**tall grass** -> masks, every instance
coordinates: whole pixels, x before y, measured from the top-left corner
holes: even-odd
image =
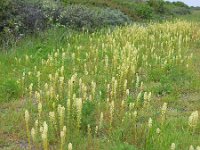
[[[145,26],[133,25],[103,32],[74,34],[65,39],[67,41],[63,47],[57,48],[50,52],[45,51],[44,55],[24,55],[16,57],[14,64],[24,69],[20,70],[21,74],[18,80],[18,85],[23,91],[23,98],[31,104],[31,110],[26,110],[24,125],[26,128],[27,138],[29,142],[29,148],[44,149],[87,149],[145,149],[149,150],[176,149],[187,149],[192,145],[196,147],[199,143],[200,124],[198,120],[198,111],[193,112],[190,116],[175,118],[167,116],[172,112],[169,104],[156,102],[157,97],[174,92],[177,83],[183,85],[191,82],[187,74],[190,70],[193,56],[189,50],[191,45],[199,39],[200,33],[196,24],[183,21],[177,21],[158,24],[158,23]],[[170,82],[171,88],[165,85]],[[156,88],[162,91],[157,92]],[[41,48],[39,53],[43,53]]]

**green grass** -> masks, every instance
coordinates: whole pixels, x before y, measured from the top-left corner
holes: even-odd
[[[28,148],[27,138],[25,128],[24,113],[25,109],[29,110],[31,116],[30,123],[31,128],[38,117],[38,112],[37,107],[38,103],[35,97],[30,98],[29,91],[25,89],[33,82],[33,91],[44,90],[45,83],[51,84],[48,78],[49,73],[53,75],[62,65],[61,53],[63,48],[66,53],[66,57],[64,61],[65,67],[64,75],[66,85],[73,74],[77,73],[87,87],[89,93],[94,97],[93,101],[87,101],[83,103],[81,126],[80,132],[77,131],[76,124],[76,111],[72,110],[71,123],[69,128],[67,128],[67,139],[65,145],[65,149],[67,149],[67,143],[72,142],[74,149],[99,149],[128,150],[141,149],[156,150],[154,149],[166,150],[170,148],[171,143],[175,142],[178,149],[188,149],[191,144],[195,146],[200,145],[199,140],[200,122],[198,124],[195,132],[191,132],[188,128],[188,118],[192,111],[199,110],[200,83],[199,68],[199,58],[200,56],[198,43],[199,35],[196,35],[199,28],[197,25],[191,26],[184,22],[172,23],[170,22],[161,24],[153,24],[146,27],[134,26],[117,28],[112,31],[108,29],[91,33],[81,33],[63,28],[57,28],[46,31],[35,37],[31,36],[21,41],[7,53],[2,52],[0,56],[0,81],[1,85],[0,108],[0,138],[0,149],[22,149],[22,145]],[[139,49],[138,56],[138,62],[135,66],[136,71],[139,75],[140,80],[144,82],[144,87],[140,88],[147,92],[152,92],[152,101],[148,108],[143,108],[143,98],[138,107],[138,120],[136,121],[125,113],[134,113],[129,110],[129,104],[135,101],[139,89],[135,88],[137,74],[118,70],[111,60],[116,56],[115,52],[128,52],[133,55],[133,45]],[[46,120],[49,127],[49,141],[52,146],[58,146],[53,149],[59,149],[60,142],[59,131],[55,133],[48,118],[49,111],[53,111],[57,112],[57,105],[60,104],[67,108],[66,103],[69,96],[67,93],[68,87],[63,88],[64,96],[57,91],[61,96],[59,100],[52,99],[48,101],[45,94],[42,98],[43,110],[40,125]],[[109,123],[110,115],[110,102],[106,102],[107,96],[107,83],[112,84],[112,78],[114,75],[117,79],[119,83],[115,100],[115,111],[112,129],[111,131]],[[154,55],[155,54],[168,61],[166,56],[171,49],[174,49],[173,56],[177,55],[178,47],[180,46],[183,56],[179,59],[177,64],[169,63],[161,68],[162,63],[156,63]],[[60,49],[59,59],[51,65],[41,65],[42,59],[47,60],[48,54],[52,56],[56,53],[57,49]],[[123,85],[124,79],[128,80],[127,88],[130,88],[130,96],[125,99],[124,110],[121,110],[121,101],[124,97]],[[94,135],[95,127],[99,121],[100,112],[104,112],[104,124],[103,129],[99,131],[98,136]],[[160,109],[165,101],[168,105],[165,123],[161,126]],[[37,71],[41,71],[41,87],[36,86],[38,83],[34,69],[37,65]],[[147,123],[150,116],[153,120],[153,126],[148,136]],[[91,94],[91,81],[97,82],[97,88],[94,95]],[[116,63],[120,66],[124,62],[127,66],[126,57],[120,55],[121,59],[117,59]],[[77,78],[73,92],[79,95],[79,81]],[[187,35],[189,38],[188,43],[183,42],[178,45],[179,34],[186,40]],[[109,58],[109,65],[106,70],[104,60],[106,54]],[[22,73],[26,71],[26,80],[25,87],[22,83]],[[91,136],[86,130],[89,123],[91,127]],[[88,75],[85,74],[84,63],[87,64]],[[39,141],[34,145],[41,147],[41,142],[39,137]],[[192,60],[187,58],[191,53],[194,53]],[[160,136],[156,132],[157,127],[161,129]],[[137,121],[137,135],[134,129]],[[148,60],[143,61],[143,56],[147,56]],[[154,52],[148,51],[155,46]],[[122,74],[122,79],[118,76],[115,74]],[[29,60],[25,60],[26,56],[29,56]],[[178,62],[186,58],[183,63]],[[97,73],[95,73],[95,64],[97,68]],[[130,59],[129,62],[134,62],[134,59]],[[75,53],[75,59],[71,56]],[[185,67],[188,62],[189,68]],[[68,124],[67,118],[64,123]],[[29,71],[32,75],[27,75]],[[25,144],[19,145],[24,141]],[[153,67],[148,66],[150,63]],[[147,61],[147,65],[143,62]]]

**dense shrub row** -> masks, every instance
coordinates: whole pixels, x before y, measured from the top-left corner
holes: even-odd
[[[0,3],[0,44],[5,44],[5,46],[9,45],[25,34],[30,33],[34,33],[45,29],[53,25],[60,25],[73,28],[79,30],[84,28],[85,29],[92,30],[98,28],[107,26],[111,26],[122,25],[130,22],[130,19],[120,11],[108,8],[89,7],[81,5],[69,5],[65,7],[61,5],[62,4],[58,2],[47,0],[49,1],[32,2],[24,0],[2,0]]]
[[[94,8],[90,8],[85,6],[77,5],[69,5],[71,6],[67,6],[66,8],[61,14],[59,23],[61,23],[61,25],[69,26],[78,29],[86,28],[89,29],[93,29],[97,27],[107,26],[110,25],[114,26],[118,25],[122,25],[128,22],[130,22],[130,19],[125,15],[119,11],[117,10],[112,10],[108,8],[104,9]]]
[[[188,6],[182,2],[169,2],[162,0],[136,0],[110,0],[63,0],[63,2],[65,2],[68,4],[79,4],[90,5],[101,7],[108,7],[117,9],[124,13],[130,17],[134,20],[153,19],[158,19],[164,16],[164,18],[170,17],[176,15],[184,14],[186,13],[190,13],[190,10]],[[175,9],[176,11],[173,10]]]
[[[123,25],[127,23],[131,22],[131,20],[140,20],[165,18],[168,16],[180,15],[184,15],[190,13],[190,10],[188,6],[181,2],[174,2],[172,3],[161,0],[157,0],[141,1],[135,0],[131,1],[125,0],[124,1],[118,0],[69,0],[61,2],[62,0],[59,1],[55,0],[40,0],[42,1],[34,0],[0,0],[0,45],[7,46],[14,43],[23,36],[29,33],[35,33],[39,31],[43,30],[53,25],[60,25],[80,30],[85,29],[91,30],[102,27],[109,26]]]

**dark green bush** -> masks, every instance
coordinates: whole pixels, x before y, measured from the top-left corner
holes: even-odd
[[[67,6],[67,8],[63,11],[61,15],[61,19],[59,21],[62,25],[69,26],[73,28],[80,29],[84,27],[87,28],[92,28],[99,24],[97,23],[98,19],[95,15],[94,11],[89,8],[85,7],[87,6],[75,5],[71,5],[73,6]]]
[[[184,15],[189,14],[191,12],[189,6],[188,7],[185,3],[181,2],[171,2],[173,3],[166,1],[168,2],[161,0],[149,0],[148,2],[149,6],[153,8],[156,14],[159,14],[161,16],[169,16]]]
[[[81,5],[69,5],[71,6],[67,6],[64,11],[63,11],[59,20],[59,22],[60,24],[78,29],[86,28],[87,29],[93,29],[105,26],[109,26],[111,25],[113,26],[126,24],[126,23],[130,22],[130,19],[125,15],[121,12],[117,10],[114,10],[107,8],[102,9],[104,8],[89,7]]]
[[[10,2],[12,1],[8,0],[1,0],[0,3],[0,24],[1,22],[0,27],[0,32],[2,29],[2,25],[4,24],[4,20],[8,18],[10,14],[8,10],[10,10]]]
[[[13,12],[14,12],[14,8],[12,6],[11,0],[4,0],[0,1],[0,45],[4,44],[4,46],[9,45],[15,41],[16,41],[15,35],[17,33],[13,31],[17,30],[17,27],[16,29],[17,24],[15,20],[17,20],[17,17],[14,17]]]
[[[176,2],[172,3],[161,0],[137,1],[131,1],[128,3],[121,1],[116,1],[112,0],[108,1],[104,0],[91,0],[89,1],[85,0],[81,1],[79,0],[67,1],[67,5],[63,5],[62,1],[50,0],[0,0],[0,44],[5,49],[10,46],[14,45],[25,35],[31,33],[36,33],[49,27],[56,25],[60,25],[80,30],[85,29],[89,30],[93,30],[101,27],[123,25],[128,23],[132,20],[155,19],[163,19],[168,17],[166,16],[183,15],[190,13],[189,7],[185,4],[181,2]],[[68,5],[72,3],[76,3],[73,5]]]
[[[32,4],[23,4],[17,7],[18,13],[21,19],[21,23],[23,26],[21,29],[23,33],[28,32],[34,32],[38,30],[43,30],[47,27],[48,23],[48,17],[45,16],[44,11],[41,7],[40,5]]]
[[[127,24],[125,23],[130,22],[130,19],[120,11],[107,8],[88,7],[81,5],[70,5],[65,7],[61,5],[61,3],[49,0],[45,1],[39,1],[17,0],[2,0],[0,3],[0,45],[6,48],[15,44],[22,37],[27,34],[32,33],[37,33],[37,32],[45,29],[54,25],[61,25],[72,28],[81,30],[79,29],[85,28],[89,30],[111,25],[113,26]]]
[[[131,21],[128,16],[124,15],[121,11],[117,10],[115,10],[108,8],[104,8],[106,9],[100,9],[99,12],[98,10],[96,14],[99,19],[98,18],[99,22],[98,23],[103,26],[107,26],[111,25],[112,26],[123,25],[127,23],[130,23]]]
[[[145,3],[138,3],[136,6],[135,10],[138,17],[142,19],[151,19],[153,16],[153,8],[148,5]]]
[[[48,19],[45,15],[41,5],[40,3],[31,3],[27,1],[23,0],[15,0],[9,1],[9,0],[2,5],[0,5],[1,9],[0,10],[0,45],[2,45],[6,47],[13,44],[18,40],[25,34],[29,33],[33,33],[39,30],[43,30],[47,27]]]
[[[165,4],[165,14],[168,15],[175,16],[179,15],[183,15],[190,14],[191,12],[190,7],[185,4],[181,2],[179,3],[180,2],[175,2],[171,3],[167,2]]]
[[[189,7],[189,6],[184,3],[180,1],[176,1],[178,2],[173,2],[172,4],[178,7],[190,8]]]
[[[172,14],[177,15],[184,15],[189,14],[192,12],[190,10],[184,7],[175,7],[175,8],[171,10]]]
[[[164,0],[149,0],[148,2],[149,6],[151,6],[154,10],[156,13],[164,14],[165,12],[165,4]]]

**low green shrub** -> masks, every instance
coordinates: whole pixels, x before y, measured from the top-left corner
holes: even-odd
[[[153,8],[156,13],[163,14],[165,13],[165,2],[162,0],[149,0],[148,3],[149,6]]]
[[[176,2],[171,3],[167,2],[166,1],[165,8],[165,15],[171,16],[186,15],[191,13],[191,9],[185,4],[181,2],[180,3]]]
[[[172,14],[177,15],[186,15],[191,13],[192,12],[188,9],[184,7],[175,7],[175,8],[171,10]]]
[[[91,30],[109,26],[113,26],[124,25],[131,22],[131,20],[143,20],[150,19],[161,20],[169,17],[166,16],[172,16],[189,14],[190,10],[188,6],[183,3],[179,2],[172,3],[161,0],[150,0],[146,2],[126,1],[113,0],[109,1],[103,0],[91,0],[89,1],[85,0],[81,1],[79,0],[67,1],[65,6],[62,1],[48,0],[0,0],[0,44],[5,50],[10,46],[15,46],[16,44],[21,38],[30,33],[36,33],[39,31],[44,30],[51,26],[60,25],[78,30],[86,29]]]
[[[172,4],[178,7],[188,8],[190,7],[183,2],[179,1],[176,2],[173,2]]]
[[[142,19],[152,19],[153,15],[154,15],[153,12],[153,8],[148,5],[145,3],[138,3],[136,6],[135,10],[138,17]]]
[[[10,0],[6,1],[4,0],[0,2],[0,14],[0,45],[6,48],[15,44],[20,39],[25,35],[35,33],[39,31],[44,30],[51,26],[60,25],[71,28],[80,30],[84,28],[90,30],[98,28],[112,25],[113,26],[121,25],[125,24],[131,20],[128,17],[118,10],[114,10],[109,8],[104,8],[90,7],[82,5],[69,5],[65,7],[60,3],[52,0],[42,1],[14,0]]]
[[[62,25],[71,27],[76,29],[80,29],[85,28],[90,30],[93,29],[106,26],[112,26],[123,25],[131,21],[130,20],[128,17],[118,10],[114,10],[107,8],[102,9],[104,8],[89,7],[82,5],[69,5],[71,6],[67,6],[63,12],[58,20],[58,22]]]
[[[7,47],[10,45],[12,45],[21,38],[25,34],[30,33],[34,33],[37,31],[44,30],[48,25],[48,19],[45,15],[41,7],[41,3],[31,3],[27,1],[23,0],[11,0],[13,1],[8,0],[5,5],[1,5],[5,7],[1,9],[0,10],[0,15],[1,13],[0,20],[0,45],[3,45],[3,47]]]

